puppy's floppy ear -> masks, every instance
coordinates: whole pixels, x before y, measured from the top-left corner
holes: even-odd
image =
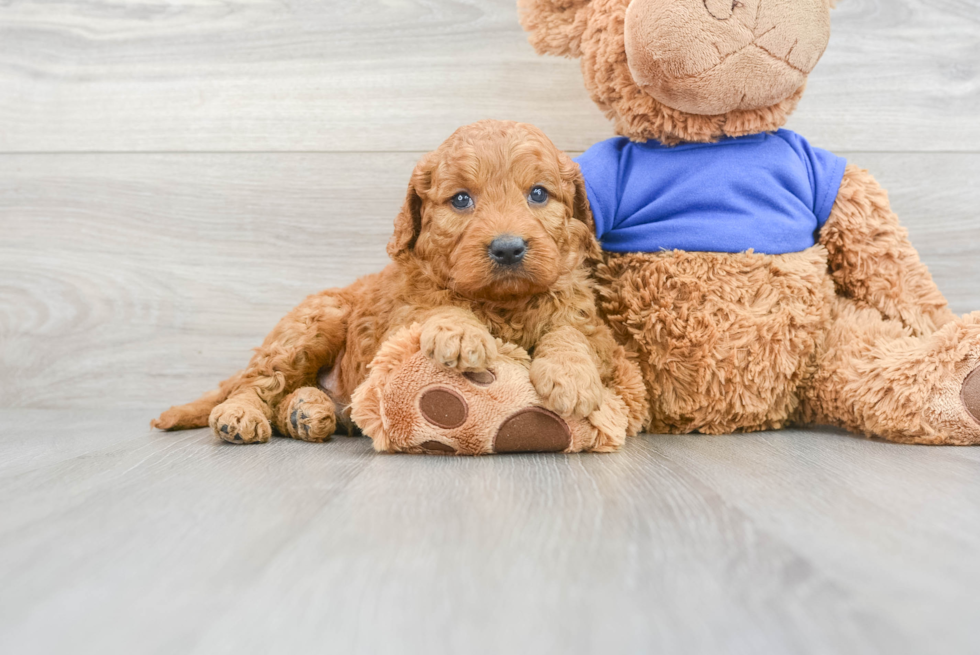
[[[591,0],[517,0],[521,24],[529,34],[529,41],[538,53],[570,57],[581,57],[580,41],[586,28]]]
[[[390,258],[394,260],[399,258],[414,249],[415,243],[421,233],[422,223],[422,210],[423,200],[419,192],[428,189],[430,178],[429,156],[425,156],[416,166],[411,177],[403,206],[394,223],[394,232],[387,246],[387,252]]]
[[[561,177],[565,183],[571,183],[574,189],[574,194],[569,207],[573,221],[573,230],[580,238],[588,259],[597,260],[601,258],[601,249],[595,234],[596,229],[593,216],[590,207],[584,179],[578,164],[562,151],[559,156]]]

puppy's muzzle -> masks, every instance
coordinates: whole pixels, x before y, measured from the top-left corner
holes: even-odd
[[[510,267],[519,265],[523,260],[527,251],[527,242],[522,238],[518,236],[509,234],[505,234],[495,238],[488,248],[489,257],[497,264],[501,266]]]

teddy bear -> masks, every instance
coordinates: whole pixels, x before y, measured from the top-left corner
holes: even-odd
[[[715,434],[775,429],[794,424],[825,424],[896,442],[961,445],[980,444],[980,313],[954,316],[889,205],[887,194],[870,174],[782,127],[803,96],[807,79],[829,43],[831,0],[518,0],[520,19],[538,53],[579,58],[585,85],[595,103],[614,121],[617,137],[595,145],[578,158],[603,255],[595,270],[600,309],[621,344],[639,359],[649,398],[648,431]]]
[[[645,408],[643,390],[629,360],[619,361],[621,382],[615,392],[605,390],[600,407],[583,417],[559,415],[545,407],[547,401],[538,392],[530,377],[531,356],[520,346],[497,339],[497,354],[489,370],[462,373],[442,366],[426,355],[420,345],[422,326],[415,324],[399,329],[384,342],[372,362],[368,376],[352,395],[351,419],[380,452],[437,455],[482,455],[515,453],[580,452],[609,453],[620,449],[627,435],[635,435],[639,426],[629,425],[635,408]]]

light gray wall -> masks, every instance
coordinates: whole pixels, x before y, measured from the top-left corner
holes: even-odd
[[[583,90],[577,62],[536,56],[524,39],[512,0],[375,0],[359,2],[315,1],[139,5],[91,2],[0,4],[0,407],[162,407],[192,398],[241,366],[275,321],[302,297],[323,287],[342,285],[385,264],[384,246],[414,161],[461,124],[488,117],[530,121],[542,127],[560,146],[575,153],[612,134],[610,126]],[[973,0],[843,0],[834,15],[834,38],[790,127],[874,172],[886,188],[920,252],[957,312],[980,308],[980,49],[980,6]]]

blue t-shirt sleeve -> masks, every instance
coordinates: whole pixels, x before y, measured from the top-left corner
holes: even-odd
[[[596,144],[583,154],[576,158],[584,178],[588,197],[596,228],[596,236],[599,240],[613,228],[618,205],[617,190],[619,188],[620,164],[622,145],[626,140],[621,138],[614,138]]]
[[[779,134],[790,144],[807,166],[810,177],[813,204],[812,208],[819,227],[823,226],[828,219],[836,201],[843,178],[846,165],[846,160],[828,151],[811,146],[808,141],[796,133],[786,130],[780,130]]]
[[[820,228],[827,222],[837,198],[846,168],[846,160],[820,148],[811,148],[811,163],[814,174],[814,182],[815,202],[814,211]]]

